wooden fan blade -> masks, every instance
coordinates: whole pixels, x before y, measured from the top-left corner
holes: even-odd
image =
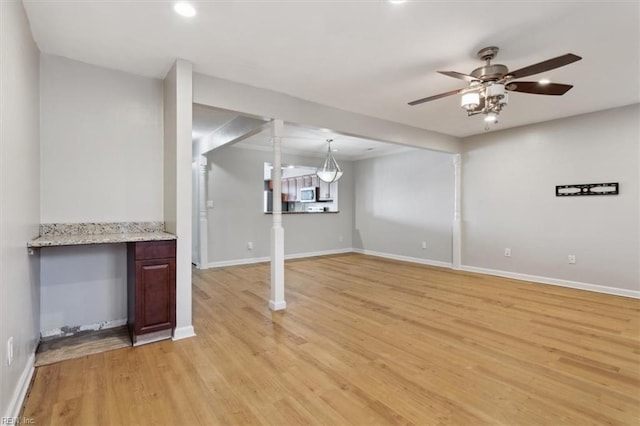
[[[467,89],[458,89],[460,90],[456,90],[424,98],[416,100],[413,101],[408,103],[408,104],[412,106],[427,102],[438,99],[453,95],[458,94],[462,92]]]
[[[468,82],[478,81],[478,79],[470,75],[465,74],[454,71],[437,71],[438,73],[455,78],[467,81]]]
[[[554,58],[514,71],[507,73],[514,79],[525,77],[561,67],[572,63],[581,60],[582,58],[576,55],[570,53]]]
[[[512,91],[532,94],[549,95],[562,95],[572,88],[572,85],[554,83],[542,84],[535,82],[524,82],[518,81],[509,83],[506,85],[506,89]]]

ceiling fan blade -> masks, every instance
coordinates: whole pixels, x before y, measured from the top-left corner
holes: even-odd
[[[572,63],[581,60],[582,58],[576,55],[570,53],[554,58],[514,71],[507,73],[514,79],[516,79],[529,76],[547,71],[561,67]]]
[[[524,82],[519,81],[506,84],[506,89],[512,91],[524,93],[546,95],[562,95],[571,89],[573,86],[571,85],[555,83],[541,84],[538,82]]]
[[[412,106],[427,102],[438,99],[457,94],[461,93],[467,89],[465,88],[443,93],[436,95],[416,100],[413,101],[408,103],[408,104]]]
[[[465,74],[454,71],[437,71],[438,73],[451,77],[467,81],[468,82],[478,81],[478,79],[470,75]]]

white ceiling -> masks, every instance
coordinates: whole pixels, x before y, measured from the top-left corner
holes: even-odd
[[[504,64],[513,70],[567,53],[581,55],[584,60],[526,80],[547,77],[553,81],[576,85],[568,94],[558,97],[514,93],[501,116],[500,129],[640,102],[640,2],[636,1],[416,1],[393,5],[385,0],[211,1],[193,2],[199,14],[189,19],[175,15],[170,1],[67,0],[24,0],[35,40],[42,51],[86,62],[162,79],[177,56],[192,62],[196,72],[282,92],[322,104],[456,136],[465,136],[484,132],[480,117],[467,118],[456,95],[411,108],[408,101],[463,87],[465,82],[438,74],[435,70],[451,70],[467,73],[482,64],[475,56],[476,50],[492,44],[502,48],[495,62]]]
[[[281,148],[284,153],[324,158],[327,153],[328,147],[327,138],[332,140],[332,151],[336,159],[352,161],[409,151],[418,149],[343,135],[324,130],[289,125],[285,125],[281,142]],[[268,129],[234,145],[245,148],[272,151],[272,147],[270,139],[270,131]]]
[[[417,148],[410,147],[340,134],[327,129],[321,129],[298,125],[290,123],[285,123],[281,140],[281,149],[282,153],[312,157],[325,158],[328,148],[327,140],[332,139],[331,149],[336,159],[352,161],[417,150]],[[237,113],[194,103],[193,108],[193,125],[192,140],[196,141],[206,135],[220,128],[237,117]],[[252,136],[234,143],[236,147],[272,152],[271,129],[268,128]]]

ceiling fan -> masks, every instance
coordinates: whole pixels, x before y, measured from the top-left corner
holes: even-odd
[[[504,65],[490,63],[497,55],[499,48],[491,45],[478,51],[477,56],[487,63],[483,66],[475,69],[469,74],[465,74],[454,71],[438,71],[439,73],[468,82],[468,87],[443,93],[409,102],[409,105],[416,105],[453,95],[462,94],[461,103],[462,108],[466,110],[469,116],[480,114],[486,114],[485,120],[488,124],[497,122],[497,116],[508,101],[508,91],[544,95],[562,95],[572,88],[572,85],[553,83],[543,80],[537,82],[531,81],[513,81],[517,79],[537,74],[564,66],[582,59],[578,56],[570,53],[525,67],[512,72]]]

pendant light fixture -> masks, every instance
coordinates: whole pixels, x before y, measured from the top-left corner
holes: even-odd
[[[323,164],[322,167],[317,169],[316,173],[319,179],[327,183],[331,183],[337,181],[341,177],[343,173],[341,170],[332,153],[331,146],[332,139],[327,139],[328,144],[328,148],[327,155]]]

